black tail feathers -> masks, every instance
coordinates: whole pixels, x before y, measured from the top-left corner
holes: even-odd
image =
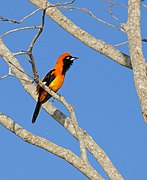
[[[38,102],[37,102],[34,113],[32,119],[32,123],[35,123],[37,117],[39,113],[41,106],[42,103]]]

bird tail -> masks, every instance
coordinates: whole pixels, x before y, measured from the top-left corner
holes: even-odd
[[[37,102],[34,113],[32,119],[32,123],[35,123],[37,117],[39,113],[41,106],[42,103],[38,102]]]

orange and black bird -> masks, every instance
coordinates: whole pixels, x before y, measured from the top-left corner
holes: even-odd
[[[57,60],[55,65],[50,72],[46,74],[46,75],[42,80],[43,84],[44,84],[49,87],[52,91],[57,92],[61,87],[64,81],[65,75],[67,71],[73,63],[74,60],[79,58],[71,56],[71,54],[67,52],[63,54],[62,54]],[[36,105],[36,106],[32,119],[32,123],[35,123],[37,117],[42,104],[46,102],[46,101],[52,97],[50,94],[49,94],[42,88],[38,85],[37,84],[36,91],[38,94],[38,101]]]

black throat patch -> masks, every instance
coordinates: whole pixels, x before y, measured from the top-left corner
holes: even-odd
[[[68,70],[73,63],[74,62],[69,59],[71,58],[67,59],[67,57],[63,59],[63,67],[62,74],[65,75]]]

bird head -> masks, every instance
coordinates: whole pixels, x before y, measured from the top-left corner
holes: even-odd
[[[78,59],[78,57],[74,57],[68,52],[64,53],[59,57],[60,58],[58,59],[63,61],[63,63],[67,61],[69,62],[73,62],[74,60]]]
[[[74,57],[68,52],[67,52],[63,54],[58,58],[57,64],[61,65],[62,69],[63,67],[62,74],[66,75],[65,74],[70,67],[73,63],[74,60],[78,59],[78,57]]]

